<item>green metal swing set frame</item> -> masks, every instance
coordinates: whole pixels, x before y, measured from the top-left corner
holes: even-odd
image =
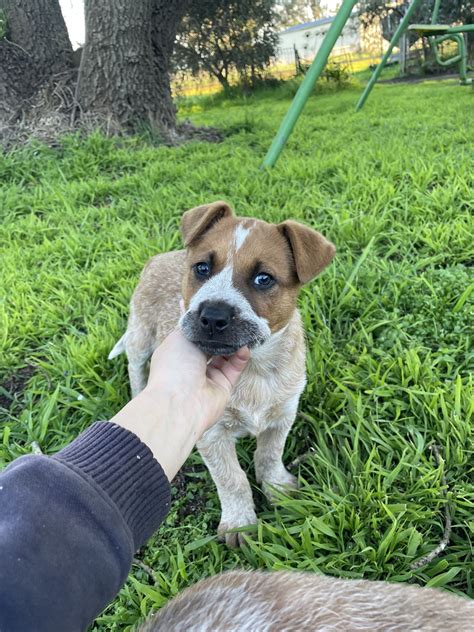
[[[441,0],[435,0],[430,24],[409,24],[410,19],[421,0],[412,0],[405,14],[395,32],[380,62],[374,71],[356,106],[356,111],[360,110],[363,106],[400,38],[405,31],[415,32],[429,38],[437,63],[443,66],[459,64],[460,85],[470,85],[474,80],[467,77],[467,51],[463,33],[474,32],[474,24],[453,26],[437,24]],[[298,90],[262,163],[262,167],[273,167],[293,129],[316,82],[320,76],[327,62],[328,58],[352,11],[358,0],[344,0]],[[442,59],[440,55],[439,44],[447,40],[454,41],[457,45],[457,51],[455,55],[447,59]]]

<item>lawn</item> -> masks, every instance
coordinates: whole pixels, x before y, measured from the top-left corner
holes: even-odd
[[[286,448],[286,460],[299,476],[301,491],[271,507],[259,492],[252,477],[252,440],[241,442],[240,458],[254,485],[260,523],[246,549],[230,552],[214,538],[220,510],[214,486],[197,453],[192,456],[174,483],[175,504],[161,529],[138,556],[155,574],[135,564],[125,587],[91,629],[104,631],[131,630],[138,620],[195,580],[237,566],[273,569],[304,569],[338,576],[413,582],[473,595],[472,543],[474,498],[471,418],[473,410],[474,91],[446,82],[377,86],[362,113],[352,111],[359,91],[326,92],[311,98],[276,168],[266,173],[257,169],[289,102],[288,90],[267,91],[253,98],[196,100],[183,103],[180,116],[225,130],[223,143],[192,143],[173,149],[138,140],[114,141],[95,134],[86,139],[68,138],[55,148],[35,146],[0,157],[1,250],[2,254],[0,325],[2,360],[0,372],[0,467],[31,450],[36,441],[45,454],[53,454],[95,420],[110,418],[128,399],[125,357],[109,362],[106,355],[125,328],[130,296],[148,256],[181,246],[178,229],[181,212],[193,206],[223,197],[241,213],[275,222],[291,217],[316,227],[336,244],[339,252],[330,268],[302,292],[300,303],[308,338],[308,386]],[[443,537],[446,504],[454,523],[447,551],[414,572],[410,565],[435,548]],[[438,445],[440,460],[429,448]]]

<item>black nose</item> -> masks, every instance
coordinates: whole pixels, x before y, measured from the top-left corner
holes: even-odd
[[[218,335],[225,331],[230,325],[235,310],[230,306],[224,303],[206,303],[201,309],[199,316],[200,327],[206,334],[212,337],[216,334]]]

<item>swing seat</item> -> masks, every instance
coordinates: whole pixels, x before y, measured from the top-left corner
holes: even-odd
[[[468,77],[467,54],[466,42],[463,36],[464,33],[474,32],[474,24],[459,24],[455,25],[437,24],[440,8],[441,0],[435,0],[430,24],[409,24],[410,19],[421,0],[413,0],[408,5],[407,9],[390,41],[389,45],[377,67],[374,71],[356,106],[356,111],[360,110],[365,102],[394,48],[405,31],[414,32],[421,36],[428,37],[437,63],[442,66],[449,66],[455,63],[459,64],[460,85],[474,85],[474,78]],[[447,59],[443,59],[440,52],[439,45],[448,40],[455,42],[457,46],[457,54]]]
[[[462,33],[474,31],[474,24],[466,25],[458,25],[454,26],[437,24],[414,24],[407,27],[407,31],[415,32],[420,36],[432,37],[431,41],[431,45],[435,55],[436,61],[439,65],[446,67],[455,64],[459,64],[460,83],[463,85],[468,85],[473,83],[472,78],[467,78],[467,52],[465,42],[463,38]],[[457,54],[447,59],[441,57],[438,45],[447,40],[455,41],[457,45]]]
[[[455,25],[457,26],[434,24],[414,24],[409,26],[407,30],[417,32],[421,36],[441,36],[447,34],[456,34],[470,32],[474,32],[474,24]]]
[[[416,32],[419,36],[440,36],[446,34],[450,31],[451,27],[450,25],[430,24],[414,24],[409,26],[407,30],[412,32]]]

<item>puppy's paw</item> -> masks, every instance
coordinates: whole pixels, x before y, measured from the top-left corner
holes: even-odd
[[[219,532],[219,537],[220,541],[225,542],[226,546],[230,549],[239,548],[245,545],[245,540],[244,533],[245,532],[226,533],[227,529],[235,528],[225,526],[223,531]],[[249,535],[247,532],[245,535]]]
[[[284,468],[278,472],[278,474],[274,474],[269,477],[265,477],[262,483],[262,491],[270,502],[274,504],[277,500],[277,497],[274,491],[280,489],[284,492],[290,492],[299,488],[299,486],[297,478],[291,474]]]
[[[243,511],[240,515],[231,517],[223,517],[218,527],[218,535],[220,540],[226,543],[228,548],[237,548],[243,546],[245,542],[244,534],[248,537],[249,533],[244,531],[230,533],[227,531],[234,529],[241,528],[249,525],[253,525],[257,523],[257,518],[255,513],[252,509],[247,511]]]

